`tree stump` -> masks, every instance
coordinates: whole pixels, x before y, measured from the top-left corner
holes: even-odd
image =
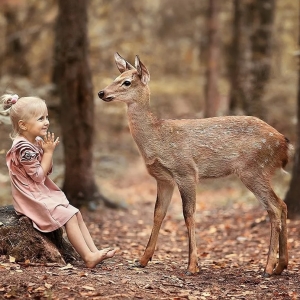
[[[25,216],[20,216],[15,213],[13,206],[6,206],[4,207],[0,207],[0,255],[8,255],[14,257],[16,262],[24,262],[29,261],[32,263],[54,263],[63,264],[73,262],[77,260],[79,256],[72,246],[63,236],[63,230],[62,228],[50,233],[44,233],[40,232],[34,228],[30,219]]]

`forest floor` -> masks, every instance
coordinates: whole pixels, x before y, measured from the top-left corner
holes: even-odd
[[[269,237],[269,221],[266,213],[247,190],[243,188],[234,178],[205,183],[199,187],[196,220],[196,232],[200,270],[199,274],[192,276],[185,275],[188,257],[188,243],[186,229],[182,215],[180,197],[176,191],[161,230],[153,259],[146,268],[137,268],[134,261],[142,255],[151,231],[155,194],[155,183],[146,172],[139,159],[134,168],[128,170],[127,176],[122,180],[102,181],[103,188],[117,194],[121,194],[127,205],[126,209],[112,209],[102,206],[92,212],[86,210],[82,211],[95,242],[100,247],[118,247],[119,251],[113,258],[105,261],[93,269],[87,269],[81,260],[72,265],[36,265],[26,266],[12,262],[5,256],[0,257],[0,299],[191,299],[300,299],[300,260],[299,256],[300,238],[300,221],[288,221],[289,268],[279,276],[264,278],[262,274],[267,256]],[[287,175],[279,174],[280,178]]]

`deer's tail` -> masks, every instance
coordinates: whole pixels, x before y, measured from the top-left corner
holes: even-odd
[[[294,150],[294,146],[290,143],[289,139],[285,137],[286,147],[286,154],[285,159],[282,160],[282,168],[284,168],[289,161],[293,156],[295,151]]]

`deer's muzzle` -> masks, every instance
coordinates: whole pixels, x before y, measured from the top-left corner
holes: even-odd
[[[102,91],[98,92],[98,97],[104,101],[108,102],[112,101],[114,97],[113,96],[107,97],[105,97],[105,93],[102,89]]]

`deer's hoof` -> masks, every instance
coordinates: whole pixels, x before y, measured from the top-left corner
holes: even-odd
[[[187,270],[186,269],[185,275],[189,276],[193,276],[197,273],[192,273],[191,271]]]
[[[139,260],[136,259],[134,262],[134,267],[142,268],[146,267],[146,265],[142,265]]]
[[[269,278],[273,275],[265,272],[263,272],[262,276],[265,278]]]
[[[188,265],[188,266],[185,273],[186,275],[191,276],[198,274],[200,271],[200,269],[198,263],[194,263],[196,264],[192,264]]]
[[[185,275],[190,276],[194,276],[198,274],[199,273],[199,269],[198,267],[195,271],[191,271],[187,269],[185,273]]]

